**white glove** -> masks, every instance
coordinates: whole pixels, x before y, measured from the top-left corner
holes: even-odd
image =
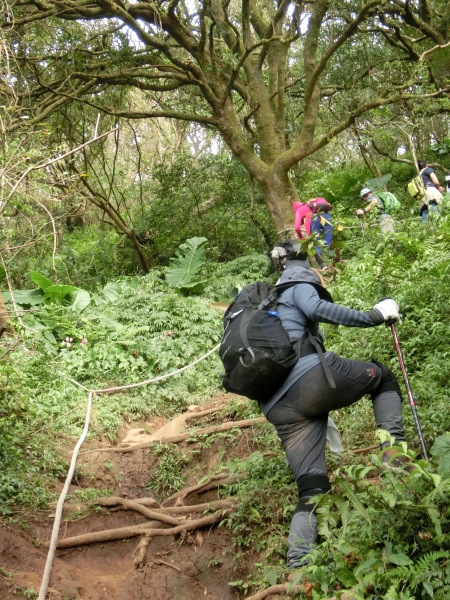
[[[374,305],[373,309],[378,311],[386,322],[393,320],[401,324],[401,317],[399,313],[399,307],[397,303],[392,299],[388,298],[381,301],[375,305]]]

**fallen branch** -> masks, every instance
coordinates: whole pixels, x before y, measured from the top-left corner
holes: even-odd
[[[188,412],[186,415],[186,421],[190,421],[205,416],[207,416],[214,413],[219,412],[225,408],[225,406],[223,405],[218,407],[212,408],[202,411],[194,412],[196,411]]]
[[[284,584],[280,584],[272,586],[261,591],[247,598],[247,600],[261,600],[266,597],[272,595],[284,593],[287,595],[291,595],[304,590],[303,586],[299,585],[294,585],[288,583]]]
[[[141,535],[152,537],[163,536],[171,536],[176,535],[184,531],[188,531],[199,528],[212,525],[221,520],[226,516],[233,512],[231,508],[224,511],[198,519],[188,521],[182,525],[167,529],[148,528],[148,524],[143,524],[139,525],[88,533],[59,540],[57,548],[66,548],[79,546],[93,543],[127,539]],[[48,546],[48,542],[44,545]]]
[[[256,424],[261,423],[267,423],[266,417],[258,417],[256,418],[239,421],[228,422],[223,424],[206,428],[196,430],[195,432],[188,432],[174,436],[168,436],[152,442],[149,442],[127,447],[121,447],[101,448],[85,451],[79,454],[85,454],[97,452],[114,452],[125,453],[132,452],[139,449],[147,448],[156,443],[163,443],[161,444],[172,443],[174,444],[189,440],[195,441],[195,437],[201,435],[211,435],[217,433],[231,430],[235,428],[243,429],[251,427]]]
[[[349,453],[355,454],[359,454],[367,452],[372,450],[379,449],[379,444],[375,445],[359,449],[349,451]]]

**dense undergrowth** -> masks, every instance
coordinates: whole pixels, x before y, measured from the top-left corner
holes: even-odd
[[[379,456],[374,455],[327,455],[333,482],[333,492],[319,500],[321,542],[304,574],[315,586],[310,592],[313,598],[329,598],[351,587],[357,598],[406,600],[450,597],[450,548],[448,514],[449,470],[447,466],[450,443],[444,433],[450,430],[449,396],[450,352],[448,348],[448,299],[450,292],[450,214],[447,206],[424,227],[414,219],[397,224],[396,234],[383,239],[377,227],[366,228],[364,238],[359,229],[341,231],[344,261],[330,280],[334,301],[365,311],[385,295],[395,298],[401,306],[403,325],[398,329],[428,448],[438,439],[433,451],[433,466],[419,460],[419,446],[408,404],[403,404],[409,452],[419,467],[411,474],[386,474],[380,487],[367,485],[365,479],[378,474]],[[22,341],[12,349],[12,340],[3,339],[4,350],[11,349],[0,365],[1,398],[0,429],[0,500],[6,515],[17,505],[42,506],[53,497],[54,480],[65,473],[64,451],[67,436],[78,437],[83,424],[87,393],[69,381],[69,376],[90,389],[142,381],[187,365],[219,343],[222,313],[210,308],[211,301],[224,301],[245,284],[258,279],[275,280],[263,255],[248,255],[225,264],[206,263],[200,272],[204,282],[202,296],[186,296],[166,286],[164,267],[144,277],[125,277],[115,282],[116,297],[105,295],[100,288],[92,294],[92,301],[81,313],[57,303],[46,304],[24,320],[25,326],[40,323],[46,329],[36,333],[16,325]],[[285,538],[295,500],[295,485],[272,428],[265,426],[254,429],[259,448],[276,454],[265,458],[262,452],[253,453],[248,460],[228,463],[230,471],[252,473],[226,491],[240,499],[239,510],[228,518],[226,524],[233,533],[236,557],[243,560],[250,550],[256,561],[252,573],[231,583],[243,595],[253,586],[283,581]],[[169,417],[219,392],[220,362],[214,355],[191,370],[153,386],[95,399],[90,437],[105,436],[114,441],[123,419],[128,420],[159,414]],[[327,348],[350,358],[377,358],[387,363],[400,375],[389,329],[382,327],[366,330],[325,326]],[[370,399],[366,399],[334,415],[346,449],[373,445],[376,441]],[[169,450],[160,453],[162,466],[155,484],[161,494],[183,484],[183,476],[174,470]],[[249,402],[236,409],[239,417],[258,416],[256,404]],[[170,471],[174,479],[165,481],[164,474]]]

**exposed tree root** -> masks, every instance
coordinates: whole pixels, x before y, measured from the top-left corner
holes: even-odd
[[[194,505],[188,505],[168,507],[162,507],[158,512],[169,514],[181,514],[202,513],[206,510],[210,509],[219,510],[231,508],[236,504],[236,500],[233,498],[227,498],[229,499],[211,501],[211,502]]]
[[[181,569],[180,569],[174,565],[160,559],[158,559],[152,558],[151,562],[158,564],[165,565],[181,573]]]
[[[156,510],[161,508],[160,504],[153,498],[149,497],[146,497],[142,498],[136,498],[132,500],[134,502],[151,508]],[[103,500],[103,498],[100,499]],[[94,501],[97,502],[97,500]]]
[[[220,474],[212,476],[202,483],[180,490],[165,500],[161,506],[166,507],[176,502],[179,504],[190,495],[197,493],[201,493],[219,487],[219,485],[225,485],[234,482],[234,477],[231,482],[227,473],[225,474]]]
[[[59,540],[57,546],[59,548],[66,548],[84,545],[99,542],[111,541],[121,539],[127,539],[141,535],[150,537],[176,535],[183,532],[215,524],[233,511],[233,507],[212,515],[205,516],[199,519],[189,520],[182,524],[172,528],[164,529],[151,528],[148,523],[139,525],[88,533]],[[48,542],[44,545],[48,546]]]
[[[252,419],[230,422],[219,425],[196,430],[195,432],[188,432],[173,436],[169,436],[153,441],[122,448],[121,447],[101,448],[80,452],[80,455],[97,452],[114,452],[125,453],[148,447],[155,443],[179,443],[199,435],[211,435],[215,433],[227,431],[237,428],[242,429],[247,428],[259,423],[268,423],[265,417],[252,418]]]
[[[218,510],[222,509],[231,508],[235,502],[234,498],[230,498],[223,500],[216,500],[195,505],[188,505],[168,507],[159,507],[152,509],[158,513],[167,514],[183,514],[202,513],[209,509],[214,509]],[[150,498],[139,498],[132,501],[132,503],[146,505],[147,501],[154,501]],[[122,510],[122,506],[118,505],[116,510]],[[102,503],[95,500],[98,504],[102,505]],[[154,504],[152,504],[153,508]]]
[[[271,595],[279,594],[283,593],[287,595],[291,595],[305,589],[300,585],[294,585],[287,583],[285,584],[280,584],[272,586],[261,591],[247,598],[246,600],[261,600]]]
[[[110,507],[120,505],[125,510],[133,510],[143,515],[152,520],[157,520],[161,522],[175,526],[182,524],[179,520],[166,514],[149,509],[142,505],[136,502],[123,499],[119,497],[109,497],[107,498],[100,498],[95,502],[101,506]]]
[[[134,562],[134,566],[138,568],[143,566],[147,549],[153,538],[145,534],[141,539],[139,543],[134,552],[135,557]]]

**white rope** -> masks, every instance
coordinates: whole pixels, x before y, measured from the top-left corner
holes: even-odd
[[[88,431],[92,404],[92,398],[93,394],[108,393],[142,386],[165,379],[182,372],[195,365],[217,351],[220,345],[220,343],[210,351],[190,364],[168,374],[134,384],[112,388],[108,388],[99,390],[90,390],[72,378],[68,377],[71,382],[89,393],[84,429],[80,438],[75,446],[65,484],[57,503],[51,539],[43,576],[38,598],[38,600],[45,600],[49,583],[53,562],[56,549],[64,502],[66,498],[74,472],[77,458],[79,450],[85,439]]]
[[[38,600],[45,600],[55,553],[57,544],[57,540],[61,521],[63,506],[74,473],[78,452],[87,435],[89,424],[93,393],[92,390],[89,394],[84,428],[82,434],[75,447],[73,452],[69,470],[66,479],[64,487],[58,500],[56,510],[51,539],[42,581],[39,593]]]
[[[201,357],[190,364],[186,366],[172,372],[168,374],[164,375],[138,383],[121,386],[116,387],[93,390],[94,394],[108,393],[139,387],[158,381],[168,378],[174,375],[182,372],[190,368],[206,358],[213,353],[219,349],[220,345],[219,343],[217,346]]]

